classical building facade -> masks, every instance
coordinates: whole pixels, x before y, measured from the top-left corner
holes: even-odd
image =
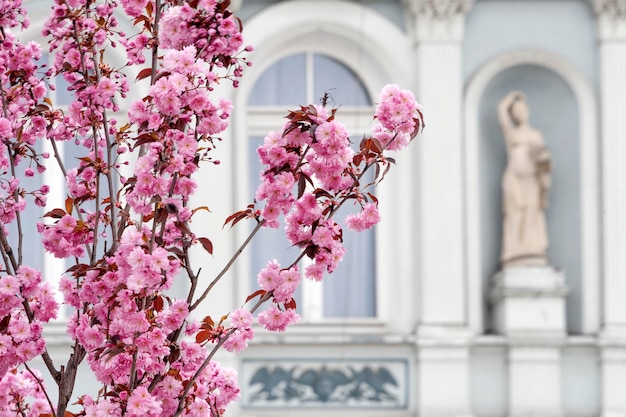
[[[215,216],[227,215],[248,205],[253,195],[259,167],[254,158],[256,146],[268,131],[280,129],[287,108],[318,100],[326,91],[339,108],[339,117],[357,137],[368,130],[379,89],[389,82],[413,90],[425,109],[426,130],[398,160],[389,177],[378,192],[383,220],[375,231],[347,243],[351,254],[342,269],[323,284],[306,282],[299,299],[301,323],[282,334],[259,333],[245,353],[221,358],[238,370],[243,398],[227,415],[245,417],[390,416],[466,416],[489,417],[511,416],[626,417],[626,152],[626,2],[622,0],[289,0],[245,0],[234,3],[244,23],[244,38],[256,48],[249,56],[253,64],[237,90],[228,93],[235,106],[233,121],[220,152],[229,174],[206,183],[206,191],[223,197],[210,208]],[[552,156],[552,188],[547,215],[549,269],[525,267],[501,271],[499,264],[502,230],[502,176],[507,160],[505,143],[497,119],[497,104],[512,89],[525,93],[534,126],[541,131]],[[254,288],[257,270],[269,258],[289,256],[288,246],[279,236],[267,233],[261,243],[254,245],[209,303],[206,313],[219,314],[238,306]],[[217,222],[203,231],[221,244],[212,259],[201,260],[204,271],[217,271],[247,233],[243,226],[226,233]],[[46,14],[45,8],[32,7],[35,13]]]

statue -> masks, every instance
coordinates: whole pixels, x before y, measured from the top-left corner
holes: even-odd
[[[529,112],[525,97],[521,92],[514,91],[508,94],[498,105],[498,118],[506,142],[508,162],[502,178],[503,198],[503,236],[500,266],[519,265],[546,265],[548,243],[545,217],[551,180],[551,159],[540,132],[528,124]]]

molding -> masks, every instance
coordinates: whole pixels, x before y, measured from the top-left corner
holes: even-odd
[[[484,327],[482,312],[483,299],[482,288],[480,234],[480,214],[478,150],[479,130],[478,113],[480,101],[484,91],[491,80],[500,73],[512,67],[528,64],[543,67],[555,73],[563,79],[573,91],[579,110],[580,172],[581,246],[582,305],[583,311],[582,327],[583,333],[596,333],[600,325],[600,305],[599,286],[600,268],[599,235],[600,231],[599,212],[599,195],[600,189],[598,159],[597,101],[593,89],[587,80],[573,65],[562,58],[550,52],[534,49],[524,49],[501,54],[482,66],[466,86],[464,109],[465,147],[464,151],[466,226],[467,239],[466,252],[469,295],[469,313],[470,327],[479,333]]]

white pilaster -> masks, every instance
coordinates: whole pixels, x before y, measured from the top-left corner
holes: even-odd
[[[412,25],[415,37],[417,93],[428,112],[427,126],[415,149],[419,180],[418,191],[419,219],[420,255],[417,261],[420,283],[420,323],[425,326],[467,326],[467,299],[465,278],[465,263],[463,253],[462,149],[461,114],[462,84],[462,42],[465,14],[471,6],[471,0],[406,0],[414,18]]]
[[[601,388],[602,386],[601,401],[602,406],[601,413],[601,417],[622,417],[626,416],[626,396],[624,395],[623,388],[626,384],[626,349],[624,346],[606,345],[602,347],[600,356],[601,364]]]
[[[547,266],[517,266],[505,268],[493,277],[490,298],[494,308],[494,326],[497,332],[508,337],[511,345],[509,349],[509,417],[539,416],[544,417],[555,417],[563,415],[561,375],[561,346],[566,335],[565,314],[565,298],[568,292],[565,286],[565,278],[562,272]]]
[[[463,247],[464,238],[463,215],[462,135],[461,126],[462,88],[462,44],[465,16],[472,4],[472,0],[404,0],[414,19],[410,25],[415,41],[415,71],[417,95],[427,111],[426,129],[415,147],[415,165],[419,183],[416,187],[418,195],[418,229],[414,234],[419,237],[419,255],[415,262],[419,281],[419,306],[417,386],[418,414],[422,416],[467,416],[472,414],[470,397],[469,370],[469,342],[471,335],[468,330],[467,305],[467,288]]]
[[[532,416],[551,417],[563,416],[561,386],[561,356],[560,347],[512,346],[509,351],[509,417],[528,417]]]
[[[601,370],[602,376],[601,415],[607,417],[617,417],[626,416],[626,398],[618,387],[626,382],[626,305],[623,301],[626,297],[626,262],[623,255],[626,250],[626,188],[623,183],[626,176],[626,145],[624,141],[626,134],[626,120],[623,116],[623,110],[626,106],[626,33],[626,0],[591,0],[592,5],[597,16],[600,68],[601,129],[602,141],[603,173],[602,195],[604,268],[603,285],[603,320],[601,336]]]
[[[623,115],[623,110],[626,106],[626,26],[626,0],[594,0],[592,3],[597,14],[600,66],[602,154],[603,158],[603,194],[604,278],[604,312],[603,333],[608,334],[626,332],[626,324],[626,261],[623,255],[626,251],[626,188],[623,183],[626,176],[626,141],[626,119]]]
[[[423,345],[419,347],[418,356],[418,386],[419,390],[418,403],[418,415],[432,417],[442,416],[449,417],[471,416],[471,409],[469,385],[469,346],[456,345],[445,345],[433,346]]]

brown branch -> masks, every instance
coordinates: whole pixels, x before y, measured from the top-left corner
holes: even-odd
[[[204,370],[209,364],[219,349],[236,330],[236,328],[232,328],[229,332],[224,335],[214,347],[202,364],[195,373],[191,379],[187,382],[186,387],[180,397],[178,407],[176,413],[171,417],[176,417],[180,416],[184,409],[185,403],[185,399],[193,387],[195,382]],[[256,304],[249,312],[253,313],[264,303],[272,297],[272,292],[269,292],[262,296]]]
[[[242,244],[235,252],[229,261],[216,277],[209,285],[198,299],[190,306],[189,310],[190,312],[197,308],[201,302],[205,299],[211,290],[219,281],[229,270],[241,254],[245,248],[256,234],[261,228],[265,222],[265,220],[260,220],[257,224],[253,230],[247,238]]]

